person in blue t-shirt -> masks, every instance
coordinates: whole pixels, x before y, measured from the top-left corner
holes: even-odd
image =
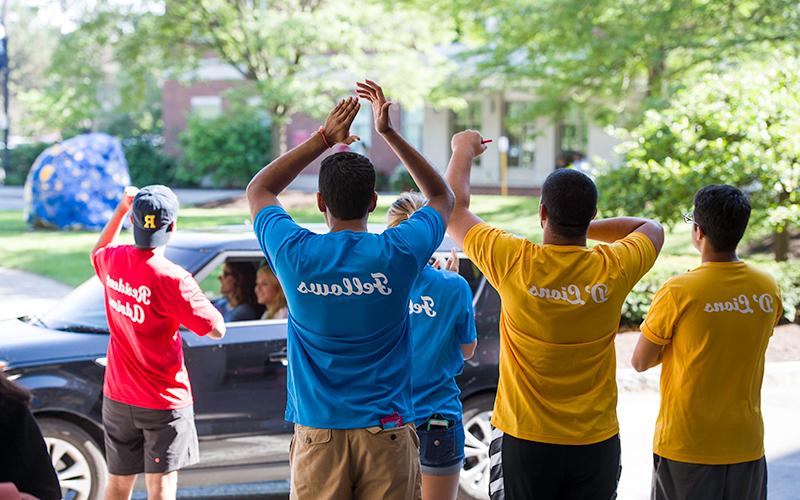
[[[319,235],[297,225],[281,206],[276,196],[315,159],[337,143],[349,144],[359,139],[348,132],[360,105],[355,97],[338,102],[318,132],[262,169],[249,183],[247,195],[257,237],[268,263],[282,284],[289,308],[287,343],[288,366],[286,420],[296,423],[290,453],[292,499],[412,499],[420,497],[419,442],[415,432],[410,365],[412,354],[408,309],[409,298],[414,281],[442,240],[453,202],[452,192],[434,168],[394,130],[389,119],[390,104],[378,85],[368,80],[357,84],[357,95],[371,103],[376,128],[408,170],[430,202],[407,221],[378,235],[367,232],[367,218],[376,206],[375,170],[368,158],[349,151],[325,157],[320,165],[317,204],[331,232]]]
[[[459,389],[455,379],[462,371],[464,360],[472,357],[477,343],[477,338],[473,308],[473,296],[468,282],[458,274],[458,259],[454,249],[445,269],[439,270],[427,264],[415,281],[410,298],[409,309],[413,349],[412,381],[417,430],[420,441],[420,456],[422,475],[422,500],[455,500],[458,490],[459,474],[463,465],[465,440]],[[417,193],[408,192],[402,194],[390,207],[387,214],[389,227],[397,227],[426,205],[424,197]]]

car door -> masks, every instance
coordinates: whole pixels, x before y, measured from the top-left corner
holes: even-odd
[[[226,323],[226,335],[221,341],[197,336],[187,332],[183,334],[185,358],[194,394],[196,426],[201,443],[201,454],[206,465],[219,461],[228,465],[286,460],[291,425],[284,421],[286,398],[286,359],[285,355],[287,319],[245,321]],[[196,275],[200,283],[215,268],[226,259],[260,259],[260,254],[239,253],[223,253]]]

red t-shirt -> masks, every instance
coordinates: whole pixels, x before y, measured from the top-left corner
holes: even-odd
[[[223,317],[202,292],[191,274],[162,255],[128,245],[103,247],[92,254],[92,260],[96,273],[105,287],[106,309],[110,332],[103,394],[112,400],[138,407],[153,409],[178,409],[192,405],[192,394],[187,370],[185,366],[179,329],[181,324],[199,335],[206,335]]]

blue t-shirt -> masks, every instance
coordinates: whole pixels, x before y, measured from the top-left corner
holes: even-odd
[[[437,270],[427,265],[420,274],[413,287],[409,305],[409,309],[413,346],[413,365],[412,380],[416,421],[418,425],[428,419],[432,414],[437,413],[460,420],[462,407],[459,397],[460,393],[455,377],[462,372],[464,361],[460,345],[472,343],[477,337],[471,290],[466,280],[455,272]]]
[[[311,427],[339,429],[361,428],[379,425],[381,419],[397,413],[405,423],[414,421],[411,378],[411,341],[408,310],[410,291],[417,276],[443,239],[445,228],[442,218],[432,207],[426,207],[418,211],[407,221],[380,234],[348,231],[318,234],[298,226],[280,206],[268,206],[259,212],[254,221],[254,230],[268,262],[282,285],[289,307],[287,342],[288,367],[286,420]]]

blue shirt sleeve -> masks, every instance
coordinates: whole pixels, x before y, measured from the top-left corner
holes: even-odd
[[[254,220],[253,228],[262,251],[265,256],[270,267],[273,271],[277,273],[275,266],[275,260],[281,248],[294,236],[300,233],[307,231],[295,223],[286,211],[282,207],[275,205],[265,207],[259,211]]]
[[[470,344],[477,339],[477,335],[476,326],[474,316],[473,298],[471,290],[468,283],[462,279],[460,283],[462,302],[464,308],[461,319],[458,323],[456,327],[458,342],[461,344]]]
[[[426,206],[416,212],[406,221],[393,228],[387,229],[384,233],[403,251],[415,257],[418,264],[418,271],[421,271],[441,243],[445,233],[445,224],[438,212],[430,206]]]

